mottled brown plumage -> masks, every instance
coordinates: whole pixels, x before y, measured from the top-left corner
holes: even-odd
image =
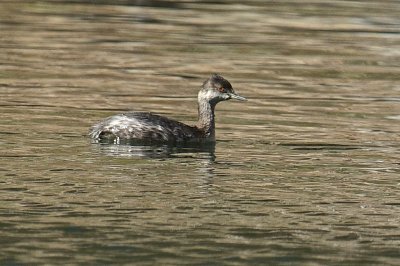
[[[218,102],[232,99],[244,100],[246,99],[236,94],[228,81],[219,75],[214,74],[204,82],[202,88],[199,92],[198,97],[198,108],[199,120],[195,126],[190,126],[174,120],[161,116],[146,112],[132,112],[111,116],[100,122],[92,127],[89,134],[93,139],[100,140],[110,140],[115,143],[126,142],[145,144],[158,143],[173,143],[171,144],[190,142],[202,142],[215,141],[215,123],[214,114],[215,106]]]

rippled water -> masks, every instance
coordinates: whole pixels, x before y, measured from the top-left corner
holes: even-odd
[[[316,265],[377,264],[398,265],[400,261],[400,178],[400,67],[400,5],[397,1],[182,1],[90,1],[3,1],[0,7],[0,190],[0,264],[117,264],[190,265],[297,264]],[[86,135],[89,126],[106,116],[129,110],[152,111],[189,123],[196,121],[196,95],[201,82],[214,72],[220,73],[230,80],[237,92],[250,99],[247,103],[225,102],[217,106],[217,145],[198,149],[92,144]]]

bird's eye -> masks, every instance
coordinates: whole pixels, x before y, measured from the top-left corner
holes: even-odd
[[[219,90],[219,92],[224,93],[222,92],[226,92],[224,87],[221,87],[217,90]]]

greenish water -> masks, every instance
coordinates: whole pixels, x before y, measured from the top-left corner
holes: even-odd
[[[1,265],[50,264],[225,265],[395,265],[400,264],[399,235],[400,211],[399,175],[400,171],[400,68],[399,1],[210,1],[3,1],[0,10],[0,259]],[[224,102],[217,106],[217,145],[201,149],[92,144],[86,135],[90,126],[104,117],[128,110],[151,111],[193,124],[197,116],[196,95],[202,81],[215,71],[230,80],[236,92],[250,100],[246,103]]]

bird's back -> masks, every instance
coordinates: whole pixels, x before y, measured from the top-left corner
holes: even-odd
[[[93,139],[108,140],[125,140],[129,142],[152,143],[172,143],[194,141],[202,138],[202,132],[195,127],[189,126],[180,122],[161,116],[146,112],[129,112],[131,113],[120,114],[109,117],[95,125],[91,129],[89,134]]]

